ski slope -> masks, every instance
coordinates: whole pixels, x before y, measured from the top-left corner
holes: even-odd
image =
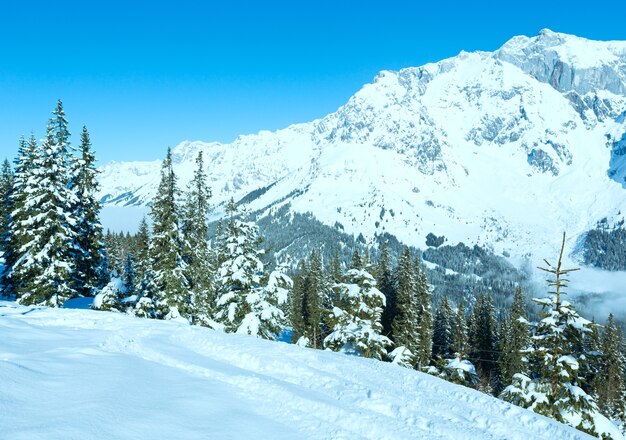
[[[0,439],[62,439],[366,439],[582,439],[591,437],[565,426],[475,391],[387,363],[257,339],[241,335],[224,334],[175,322],[145,320],[108,312],[27,307],[0,301]]]

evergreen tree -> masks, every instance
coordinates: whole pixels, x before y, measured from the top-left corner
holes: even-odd
[[[430,362],[432,356],[433,344],[433,319],[431,307],[431,287],[428,283],[425,271],[418,260],[414,263],[414,268],[420,271],[417,278],[418,300],[420,309],[419,316],[419,331],[418,344],[416,356],[417,368],[421,370],[427,368]]]
[[[124,268],[123,274],[124,290],[125,294],[129,297],[137,294],[136,281],[135,268],[135,264],[133,256],[130,252],[127,255],[126,262]]]
[[[326,295],[327,285],[324,275],[321,257],[317,250],[313,250],[311,253],[307,262],[302,264],[300,275],[298,280],[297,291],[292,301],[292,311],[297,327],[294,327],[294,338],[298,341],[301,337],[306,338],[301,340],[300,344],[318,348],[322,347],[322,317],[323,303]]]
[[[28,219],[34,214],[25,205],[33,189],[33,181],[29,180],[33,170],[35,161],[39,152],[35,138],[32,134],[28,142],[21,138],[17,156],[15,160],[15,169],[11,199],[12,210],[8,233],[10,242],[8,247],[10,251],[5,254],[5,271],[3,277],[3,284],[10,287],[13,294],[19,296],[26,291],[30,273],[23,268],[20,274],[15,272],[15,265],[19,257],[24,255],[32,239],[31,231],[26,227]]]
[[[470,352],[470,359],[477,369],[479,374],[490,383],[496,372],[497,362],[496,364],[498,346],[497,341],[497,324],[495,316],[495,311],[492,298],[484,294],[480,294],[477,299],[472,311],[473,317],[471,321],[472,325],[469,330]]]
[[[176,200],[178,193],[171,155],[171,149],[168,148],[166,159],[162,162],[161,179],[151,210],[152,224],[152,234],[150,248],[150,259],[157,290],[156,304],[159,316],[169,320],[180,317],[188,317],[190,299],[185,271],[186,266],[181,255],[182,246],[179,228],[179,215]]]
[[[216,321],[222,325],[225,331],[249,334],[269,339],[275,339],[284,321],[284,314],[278,306],[287,299],[283,289],[290,290],[292,281],[284,274],[282,266],[277,272],[272,273],[268,279],[264,280],[264,266],[259,257],[264,253],[257,249],[261,241],[258,232],[258,227],[255,223],[241,219],[246,217],[246,211],[239,213],[233,199],[227,205],[228,222],[219,243],[220,264],[218,269],[216,313]]]
[[[77,295],[75,287],[76,269],[76,256],[81,250],[78,246],[74,226],[77,222],[73,208],[76,204],[76,195],[70,187],[71,172],[69,168],[70,160],[68,156],[69,142],[69,133],[61,101],[59,101],[48,126],[47,134],[39,151],[34,158],[32,167],[27,174],[26,183],[22,189],[27,191],[23,206],[17,209],[22,211],[15,222],[16,237],[25,244],[20,248],[13,270],[20,302],[26,304],[42,303],[52,306],[60,306],[68,299]]]
[[[624,342],[621,330],[614,321],[614,316],[610,314],[607,321],[601,343],[602,361],[600,365],[599,371],[594,381],[593,386],[600,411],[606,416],[611,419],[624,423],[626,422],[626,387],[624,381],[624,376],[626,372],[626,359],[624,355]]]
[[[12,244],[10,228],[13,208],[12,196],[14,183],[14,175],[11,165],[7,159],[5,159],[0,174],[0,296],[9,297],[13,295],[13,290],[9,275],[13,260],[12,256],[14,253],[11,244]],[[22,139],[21,143],[25,142]]]
[[[97,171],[95,167],[95,156],[91,148],[90,138],[87,128],[83,126],[81,137],[81,159],[76,162],[75,183],[75,190],[77,197],[75,208],[75,217],[77,218],[76,231],[78,250],[76,254],[76,292],[82,296],[92,296],[94,292],[106,283],[108,276],[108,267],[104,245],[102,226],[99,219],[100,205],[97,196],[99,185],[97,181]]]
[[[396,285],[397,313],[392,324],[395,345],[399,347],[405,347],[411,354],[406,353],[405,356],[409,356],[411,365],[416,365],[415,355],[418,351],[419,343],[419,322],[420,314],[417,283],[409,249],[405,247],[398,261],[398,266],[396,276]]]
[[[394,340],[393,333],[392,324],[397,314],[396,295],[388,245],[387,240],[381,244],[380,253],[380,257],[375,271],[378,289],[385,295],[386,301],[386,306],[383,312],[382,319],[383,333],[392,340]]]
[[[452,358],[454,354],[453,341],[453,336],[454,314],[447,297],[444,297],[440,303],[436,311],[433,328],[432,353],[434,360],[448,359]]]
[[[329,323],[331,332],[324,340],[324,346],[335,351],[340,351],[378,359],[382,359],[386,354],[385,347],[392,344],[390,340],[382,334],[382,325],[380,321],[385,303],[385,297],[376,287],[376,282],[371,274],[365,270],[353,268],[348,271],[345,277],[347,282],[333,285],[335,303],[329,314]]]
[[[135,257],[135,268],[136,276],[140,283],[145,278],[150,266],[150,231],[145,217],[143,217],[139,225],[138,231],[135,237],[133,250],[133,254]]]
[[[199,324],[212,327],[212,318],[215,312],[213,308],[214,300],[214,288],[212,281],[215,270],[208,240],[208,223],[207,216],[211,209],[209,201],[211,196],[211,189],[208,187],[202,151],[200,151],[196,159],[196,168],[186,194],[186,199],[183,211],[182,227],[184,256],[187,263],[187,278],[190,284],[191,300],[193,311],[193,321]]]
[[[517,288],[514,297],[510,310],[509,317],[503,320],[502,330],[500,334],[501,338],[499,342],[499,357],[498,361],[500,382],[504,386],[510,385],[514,374],[519,373],[528,374],[528,363],[527,356],[531,349],[529,330],[529,326],[523,294],[521,288]]]
[[[460,359],[466,359],[469,350],[468,331],[465,310],[465,304],[462,300],[458,306],[456,311],[454,314],[454,322],[452,340],[452,347],[456,357]]]
[[[545,259],[546,268],[539,268],[553,276],[548,281],[551,290],[548,297],[534,300],[543,307],[543,317],[537,325],[535,334],[532,338],[534,345],[534,355],[537,359],[536,371],[532,371],[530,376],[517,372],[513,377],[513,383],[504,390],[501,397],[511,402],[575,427],[590,434],[597,435],[602,434],[603,427],[597,424],[602,417],[599,413],[596,401],[581,388],[582,383],[580,373],[586,356],[575,354],[575,348],[582,345],[582,334],[589,331],[590,322],[580,317],[572,305],[562,299],[568,281],[564,276],[577,269],[562,269],[562,260],[565,238],[564,233],[557,265],[553,266]]]

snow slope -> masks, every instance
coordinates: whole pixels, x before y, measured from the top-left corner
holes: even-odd
[[[337,111],[321,119],[280,130],[239,137],[232,144],[183,142],[173,150],[175,167],[183,187],[192,175],[195,154],[202,149],[216,204],[264,188],[250,206],[255,210],[290,202],[292,211],[311,212],[326,225],[342,224],[346,232],[373,237],[375,233],[390,232],[406,243],[423,247],[428,232],[447,236],[449,245],[459,242],[492,246],[495,252],[506,252],[516,259],[539,260],[553,254],[563,230],[568,231],[568,251],[574,249],[580,236],[604,217],[619,219],[626,210],[626,42],[599,42],[545,30],[535,37],[515,37],[495,52],[461,53],[456,57],[414,68],[382,72]],[[110,206],[149,204],[158,184],[160,163],[156,162],[111,163],[102,168],[102,199]]]
[[[591,437],[563,425],[472,390],[390,364],[237,335],[229,335],[173,322],[145,320],[114,313],[79,310],[30,308],[0,301],[0,439],[64,439],[256,439],[417,439],[582,439]]]

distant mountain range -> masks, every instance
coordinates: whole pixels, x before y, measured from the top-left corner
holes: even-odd
[[[494,52],[465,52],[440,62],[394,71],[384,71],[355,94],[343,107],[323,118],[272,132],[241,136],[229,144],[184,141],[173,149],[173,158],[182,189],[191,177],[197,152],[203,150],[216,205],[232,197],[244,201],[262,216],[287,205],[290,212],[310,213],[322,223],[368,240],[387,231],[405,243],[426,248],[426,235],[445,236],[447,244],[478,244],[518,262],[529,256],[545,258],[554,254],[562,231],[568,231],[568,251],[575,251],[585,233],[600,221],[618,222],[626,210],[626,41],[602,42],[544,30],[534,37],[516,36]],[[160,161],[148,162],[112,162],[101,168],[102,199],[105,205],[128,206],[149,204],[159,183]]]

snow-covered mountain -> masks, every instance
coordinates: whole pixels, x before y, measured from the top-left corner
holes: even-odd
[[[476,391],[422,373],[379,361],[262,340],[248,336],[222,333],[173,321],[156,321],[107,312],[28,307],[0,301],[0,438],[17,440],[60,439],[358,439],[514,439],[521,440],[547,438],[564,440],[591,439],[587,434]]]
[[[535,37],[516,36],[495,52],[465,52],[440,62],[398,71],[383,71],[337,111],[321,119],[275,131],[242,136],[230,144],[195,142],[183,142],[173,150],[175,168],[183,186],[191,176],[197,151],[203,150],[217,204],[233,196],[237,200],[254,191],[250,204],[253,210],[288,204],[296,212],[312,212],[321,221],[331,226],[339,222],[347,232],[372,237],[375,233],[390,232],[409,245],[424,246],[426,234],[445,235],[449,243],[463,242],[492,246],[495,253],[505,252],[518,259],[532,253],[542,258],[553,254],[563,230],[569,233],[568,247],[573,250],[579,237],[603,218],[618,219],[626,209],[626,42],[599,42],[545,30]],[[149,203],[158,185],[160,162],[110,163],[102,168],[102,199],[109,205],[140,205]]]

